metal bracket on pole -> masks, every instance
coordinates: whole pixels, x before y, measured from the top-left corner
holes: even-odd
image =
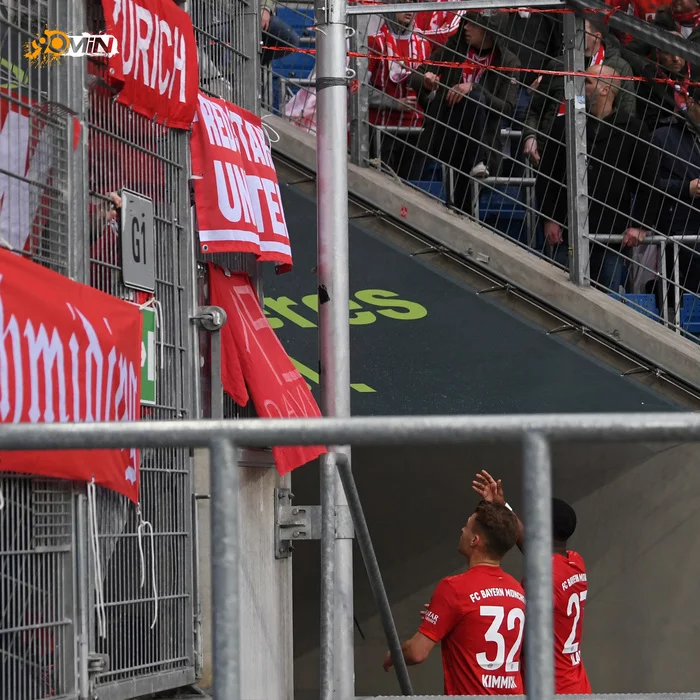
[[[292,506],[293,493],[287,488],[276,488],[275,493],[275,559],[289,558],[293,551],[293,542],[303,540],[321,540],[321,506]]]
[[[202,306],[197,309],[197,313],[189,318],[193,321],[198,321],[202,328],[208,331],[213,332],[220,330],[226,322],[227,319],[225,310],[216,306]]]

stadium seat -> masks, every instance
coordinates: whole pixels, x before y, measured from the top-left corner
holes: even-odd
[[[514,239],[526,243],[528,237],[526,213],[525,207],[522,201],[522,189],[518,186],[497,186],[493,189],[489,187],[484,187],[481,192],[479,203],[479,219],[490,227]]]
[[[630,306],[635,310],[652,319],[658,321],[660,320],[660,314],[655,294],[627,294],[609,293],[609,296]],[[698,311],[700,316],[700,305]]]
[[[682,305],[680,311],[681,328],[685,331],[692,334],[700,334],[700,299],[694,295],[690,294],[684,294],[682,300]]]
[[[446,195],[444,185],[441,180],[436,178],[437,179],[409,181],[409,183],[414,187],[422,190],[443,202],[446,202]]]
[[[277,16],[301,36],[305,34],[314,34],[310,29],[314,24],[314,12],[313,8],[295,8],[280,6],[278,9]]]

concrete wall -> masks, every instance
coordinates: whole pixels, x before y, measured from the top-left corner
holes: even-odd
[[[580,523],[571,545],[587,559],[590,590],[584,627],[583,657],[595,692],[700,691],[700,665],[695,662],[698,651],[697,579],[700,575],[700,472],[700,446],[628,445],[558,445],[554,451],[555,493],[575,504]],[[520,454],[516,446],[474,446],[467,450],[355,450],[356,476],[400,634],[405,639],[419,627],[418,613],[431,594],[438,579],[460,570],[461,562],[456,546],[462,521],[476,502],[469,489],[470,476],[483,465],[504,478],[507,497],[516,510],[521,507]],[[312,699],[318,688],[317,565],[314,552],[300,546],[295,553],[295,615],[297,619],[295,661],[296,700]],[[358,696],[399,693],[395,677],[380,668],[387,647],[368,587],[361,558],[356,551],[356,614],[365,639],[356,633],[356,685]],[[410,669],[416,693],[442,693],[442,670],[438,648],[426,664]],[[295,494],[308,501],[316,489],[312,474],[299,471],[295,479]],[[517,550],[506,557],[506,568],[520,577],[522,558]]]
[[[292,602],[292,559],[276,560],[274,554],[274,488],[288,485],[288,478],[280,478],[268,453],[257,451],[243,451],[241,457],[239,502],[230,507],[240,507],[241,541],[241,648],[242,700],[290,700],[293,696]],[[212,653],[211,636],[213,614],[211,603],[211,560],[210,509],[208,500],[199,500],[200,590],[202,611],[203,671],[200,687],[210,688],[212,676]],[[195,458],[195,480],[197,494],[209,494],[209,468],[208,451],[199,450]]]

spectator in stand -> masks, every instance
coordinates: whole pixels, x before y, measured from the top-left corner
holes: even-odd
[[[263,40],[263,48],[261,62],[263,66],[269,65],[273,59],[286,55],[290,51],[270,50],[285,47],[291,49],[299,47],[300,41],[298,34],[275,14],[276,6],[275,0],[261,0],[261,25]]]
[[[467,12],[462,18],[459,31],[448,40],[445,46],[434,50],[428,61],[458,63],[458,67],[434,69],[424,65],[411,75],[410,86],[417,91],[419,103],[426,106],[427,122],[418,144],[419,151],[446,162],[457,171],[453,194],[455,207],[470,212],[470,177],[484,178],[498,174],[502,158],[503,144],[501,133],[501,119],[511,119],[514,112],[517,91],[518,59],[499,40],[500,19],[476,12]],[[418,158],[411,179],[420,179],[425,161],[425,156]],[[491,66],[513,70],[490,70]]]
[[[503,11],[504,17],[503,31],[507,47],[518,59],[522,68],[528,71],[543,70],[552,59],[561,55],[563,43],[563,29],[561,15],[543,13],[526,9],[519,9],[514,12],[510,10]],[[530,102],[532,91],[538,87],[541,82],[541,76],[530,72],[522,74],[525,85],[520,88],[515,115],[515,122],[521,125],[525,121]]]
[[[696,0],[673,0],[671,4],[659,8],[654,17],[653,24],[664,30],[680,34],[682,38],[700,44],[700,7]],[[629,45],[630,50],[642,56],[649,56],[655,49],[640,39],[634,39]],[[691,65],[691,73],[695,75],[700,66]]]
[[[616,106],[619,77],[609,66],[595,65],[588,68],[586,77],[588,182],[588,225],[590,234],[623,234],[622,248],[634,247],[644,240],[649,229],[656,227],[659,215],[660,197],[654,186],[659,160],[655,150],[649,146],[651,137],[640,120]],[[545,148],[535,186],[543,217],[546,243],[553,248],[553,258],[563,265],[567,264],[568,252],[566,180],[567,182],[566,148]],[[623,280],[623,259],[615,244],[605,245],[593,242],[590,247],[590,279],[607,289],[618,292]],[[555,119],[551,138],[565,142],[564,119]]]
[[[654,18],[657,10],[665,4],[666,0],[633,0],[605,0],[608,5],[612,7],[617,11],[651,22]],[[634,41],[632,36],[620,32],[614,32],[615,35],[622,44],[627,45]]]
[[[290,50],[299,46],[300,40],[298,34],[275,14],[276,6],[275,0],[262,0],[260,14],[263,49],[261,59],[262,66],[268,66],[272,60],[286,55],[290,51],[271,50],[271,48],[289,48]],[[240,30],[237,20],[232,15],[227,3],[216,5],[207,2],[193,3],[192,12],[192,20],[195,27],[210,36],[204,37],[200,51],[209,43],[220,42],[227,45],[231,45],[231,32]],[[219,56],[219,52],[212,52],[213,60],[224,78],[230,81],[234,79],[234,67],[226,54]],[[200,58],[200,62],[210,60],[205,52]]]
[[[588,587],[585,563],[580,554],[568,548],[568,541],[574,534],[577,523],[576,513],[569,504],[558,498],[552,498],[553,549],[552,560],[554,608],[553,612],[554,640],[555,694],[591,694],[591,688],[581,657],[582,632]],[[473,481],[472,489],[483,499],[510,508],[505,499],[500,478],[497,482],[486,470],[482,470]],[[523,523],[517,518],[519,527],[518,546],[523,552]]]
[[[685,103],[682,95],[690,78],[690,66],[683,58],[656,49],[652,50],[653,60],[642,57],[627,49],[623,49],[623,56],[632,67],[636,76],[647,79],[643,82],[639,82],[637,90],[637,112],[651,133],[659,126],[670,123],[675,118],[676,114],[685,110]],[[673,32],[676,36],[681,37],[679,33]],[[675,83],[662,82],[673,80]]]
[[[503,505],[481,500],[462,531],[457,550],[468,560],[467,572],[442,579],[436,588],[426,610],[420,614],[423,620],[417,633],[401,646],[406,664],[412,665],[424,662],[436,644],[441,643],[445,695],[524,695],[520,664],[525,616],[525,600],[522,586],[511,576],[501,569],[501,560],[514,545],[518,536],[518,522],[513,513]],[[384,660],[384,669],[388,670],[394,663],[389,651]],[[488,597],[488,606],[480,602]]]
[[[417,104],[416,92],[408,86],[411,73],[425,61],[430,53],[430,43],[421,33],[414,30],[414,14],[410,12],[386,13],[378,32],[368,37],[367,43],[370,55],[368,70],[370,88],[369,101],[369,120],[372,125],[386,127],[409,127],[420,128],[423,123],[423,111]],[[381,134],[381,161],[388,166],[401,177],[408,178],[417,138],[407,134],[393,134],[385,132]],[[407,149],[408,142],[413,142],[413,148]],[[373,138],[377,138],[378,132],[373,130]]]
[[[464,14],[465,10],[453,11],[444,10],[446,11],[423,12],[417,13],[415,26],[430,42],[434,49],[436,44],[444,45],[449,38],[456,33],[459,27],[461,19]],[[449,2],[449,0],[438,0],[444,2]]]
[[[531,108],[527,117],[524,132],[524,153],[535,165],[539,164],[542,151],[558,117],[564,116],[566,109],[564,99],[564,77],[545,75],[537,92],[533,94]],[[630,65],[622,58],[619,42],[607,32],[607,27],[596,18],[588,18],[585,23],[585,68],[603,65],[612,69],[620,76],[634,76]],[[623,81],[618,87],[615,108],[631,115],[635,113],[635,90],[633,81]],[[564,70],[563,57],[550,61],[546,70],[557,71]],[[551,147],[558,149],[559,145],[552,140]]]
[[[678,119],[657,129],[652,136],[652,143],[660,149],[660,167],[656,186],[664,192],[659,228],[671,235],[700,234],[700,150],[698,146],[700,138],[700,88],[696,87],[687,98],[686,119]],[[698,242],[680,242],[678,259],[680,283],[687,292],[697,293],[700,289],[700,259],[698,255]],[[672,279],[673,254],[667,254],[667,276]]]
[[[504,37],[509,49],[518,59],[523,69],[522,82],[519,86],[513,123],[513,129],[521,132],[526,121],[533,93],[539,87],[543,76],[532,72],[544,69],[553,58],[561,55],[563,43],[563,25],[561,15],[544,13],[521,8],[516,11],[508,10],[502,11],[504,18]],[[501,176],[523,177],[525,174],[522,162],[516,164],[516,160],[507,160]],[[511,157],[522,160],[524,139],[521,135],[519,139],[510,140],[509,149]]]

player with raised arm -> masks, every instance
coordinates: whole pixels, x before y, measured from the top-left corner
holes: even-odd
[[[581,642],[585,603],[588,591],[586,570],[583,558],[575,551],[568,549],[568,541],[576,529],[577,520],[575,512],[571,506],[561,499],[552,498],[553,543],[552,568],[553,574],[554,626],[555,694],[591,694],[591,688],[581,656]],[[505,499],[501,480],[496,481],[486,470],[482,470],[473,481],[473,490],[485,500],[509,507]],[[517,545],[523,552],[523,524],[517,518],[519,529]]]
[[[441,642],[445,695],[519,695],[524,693],[520,669],[520,660],[525,614],[525,599],[522,587],[515,579],[500,568],[501,559],[514,545],[518,536],[518,522],[513,513],[504,506],[493,502],[481,501],[462,529],[458,550],[468,560],[468,571],[445,578],[437,585],[427,609],[421,613],[423,621],[416,634],[401,646],[406,664],[413,665],[423,662],[437,643]],[[384,660],[385,672],[393,665],[389,651]]]

